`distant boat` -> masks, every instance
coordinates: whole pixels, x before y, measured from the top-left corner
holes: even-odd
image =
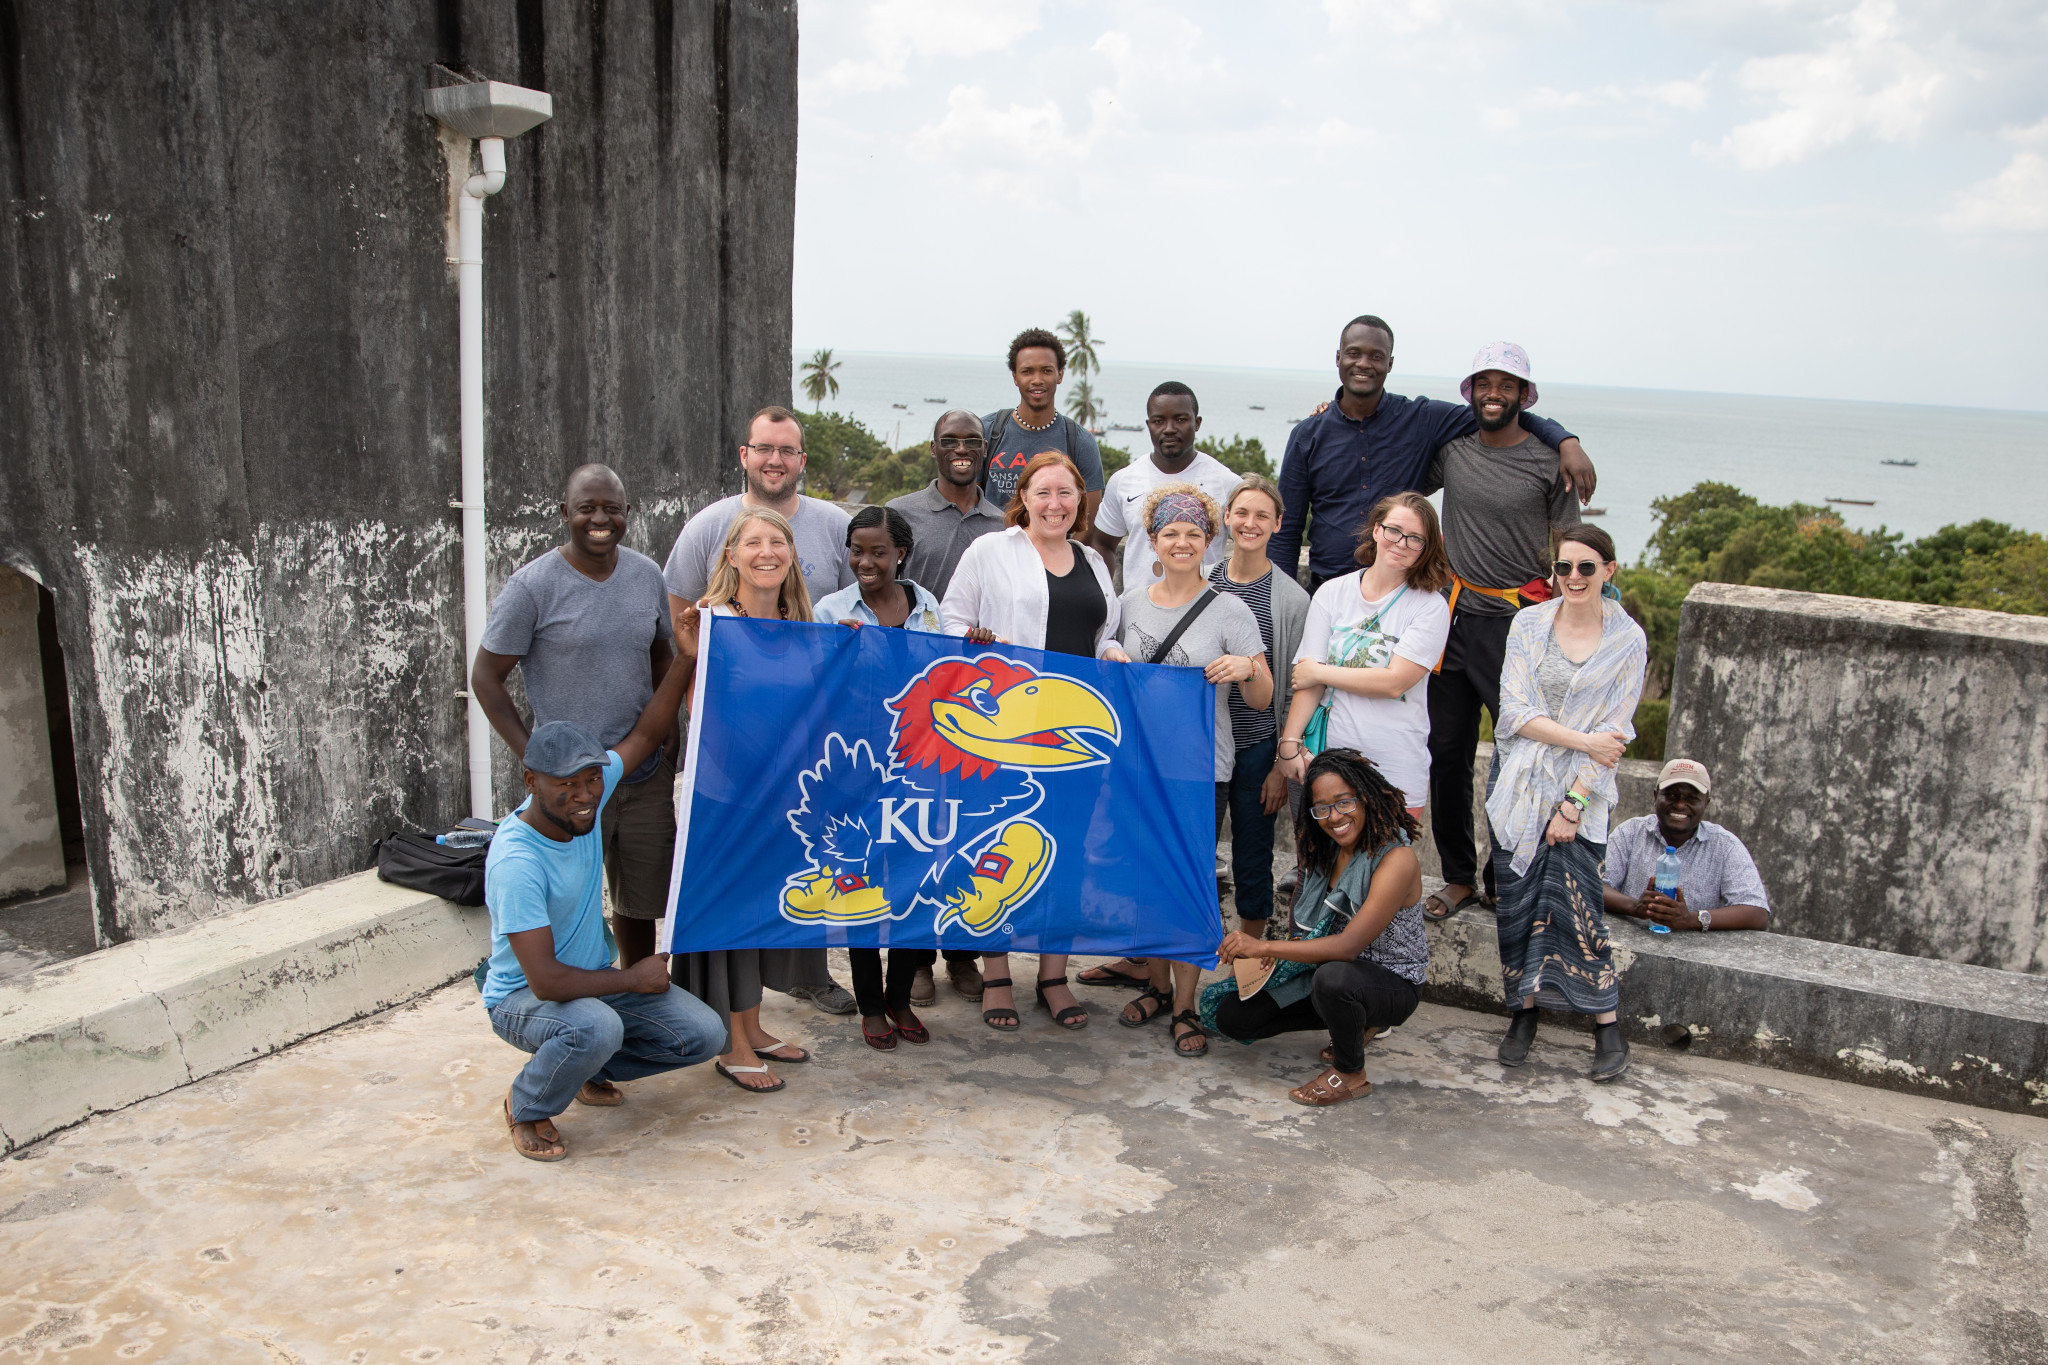
[[[949,400],[942,397],[935,398],[931,397],[927,397],[924,402],[934,404],[941,404]]]
[[[1110,424],[1107,430],[1114,431],[1139,431],[1145,429],[1140,426],[1128,424]]]
[[[1287,422],[1291,425],[1299,423],[1302,419],[1300,418],[1290,418]]]
[[[1864,500],[1833,497],[1829,497],[1824,500],[1832,504],[1863,506],[1874,506],[1874,500]]]
[[[1587,508],[1583,510],[1582,515],[1588,517],[1596,517],[1606,515],[1607,509],[1603,508]]]
[[[1887,466],[1902,467],[1917,467],[1919,461],[1913,460],[1886,459],[1880,463]]]
[[[895,409],[907,411],[909,405],[902,403],[896,403],[891,405]]]
[[[1265,409],[1263,405],[1250,405],[1250,410],[1259,411],[1264,411]]]

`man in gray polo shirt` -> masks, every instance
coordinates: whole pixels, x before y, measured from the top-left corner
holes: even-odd
[[[535,727],[558,721],[580,726],[607,748],[615,747],[631,732],[673,660],[671,619],[660,569],[649,557],[622,545],[631,509],[619,477],[603,464],[586,464],[569,475],[560,506],[569,541],[521,567],[507,582],[493,604],[472,672],[471,689],[496,732],[522,761],[531,731],[506,688],[510,672],[520,668]],[[655,952],[655,924],[665,913],[675,839],[673,754],[666,745],[625,776],[601,816],[601,849],[611,892],[613,932],[626,968]]]
[[[962,554],[976,538],[1003,529],[1004,509],[981,492],[981,480],[988,452],[981,419],[971,412],[953,410],[943,414],[935,425],[931,448],[937,475],[924,489],[891,500],[886,506],[901,513],[911,524],[914,546],[899,576],[916,582],[942,600]]]
[[[1698,762],[1680,758],[1666,763],[1660,773],[1654,815],[1637,816],[1611,831],[1604,863],[1604,908],[1610,913],[1644,920],[1678,931],[1768,929],[1770,913],[1765,889],[1750,852],[1733,833],[1702,818],[1710,802],[1711,780],[1707,769]],[[1677,897],[1664,897],[1654,887],[1655,864],[1666,846],[1677,850],[1681,871]]]

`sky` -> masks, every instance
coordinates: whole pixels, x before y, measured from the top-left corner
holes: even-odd
[[[1540,378],[1587,384],[2048,410],[2048,0],[1191,0],[803,0],[794,333],[797,348],[1000,356],[1014,332],[1087,310],[1107,360],[1288,368],[1329,367],[1342,323],[1369,311],[1394,325],[1397,374],[1457,374],[1488,339],[1527,346]]]

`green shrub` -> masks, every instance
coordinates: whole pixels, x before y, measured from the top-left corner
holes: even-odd
[[[1640,700],[1632,719],[1638,736],[1625,750],[1624,758],[1641,759],[1662,763],[1665,756],[1665,743],[1669,717],[1670,703],[1668,698]]]

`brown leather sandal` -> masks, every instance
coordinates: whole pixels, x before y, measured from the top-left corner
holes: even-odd
[[[1371,1092],[1372,1084],[1368,1081],[1355,1089],[1351,1088],[1340,1073],[1332,1067],[1312,1081],[1289,1091],[1289,1098],[1299,1104],[1312,1107],[1326,1107],[1364,1096]]]

